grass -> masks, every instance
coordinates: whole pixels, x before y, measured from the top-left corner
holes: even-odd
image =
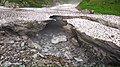
[[[78,6],[82,9],[86,9],[95,10],[95,13],[106,14],[115,15],[120,16],[120,4],[110,3],[106,3],[102,4],[104,3],[100,4],[101,3],[97,4],[92,4],[85,2],[83,2]]]

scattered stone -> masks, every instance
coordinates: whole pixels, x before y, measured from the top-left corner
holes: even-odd
[[[72,45],[79,46],[80,46],[78,42],[75,38],[71,38],[71,40],[70,41],[74,44]]]
[[[42,58],[47,58],[45,56],[38,52],[37,54]]]
[[[0,31],[0,36],[5,34],[5,31]]]
[[[79,62],[82,62],[83,60],[84,59],[78,58],[76,58],[74,57],[75,60]]]
[[[32,56],[35,60],[38,56],[38,54],[35,54]]]
[[[12,44],[14,43],[14,40],[12,40],[10,41],[6,42]]]
[[[81,13],[86,14],[90,14],[90,11],[87,9],[81,11],[83,12]]]
[[[71,59],[73,59],[73,57],[71,53],[67,51],[66,51],[64,55],[65,55],[66,58],[70,60]]]
[[[21,47],[24,47],[25,43],[26,42],[22,42],[21,45]]]
[[[10,66],[12,63],[8,61],[4,62],[2,66]]]
[[[29,38],[26,36],[22,36],[23,39],[27,40]]]
[[[34,49],[31,49],[31,51],[36,52],[38,50]]]
[[[29,47],[34,48],[41,50],[42,48],[39,44],[35,43],[30,39],[28,39]]]
[[[4,56],[1,56],[0,59],[4,59]]]

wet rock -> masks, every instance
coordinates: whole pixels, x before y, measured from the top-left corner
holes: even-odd
[[[66,36],[62,35],[60,36],[54,37],[53,35],[53,38],[51,40],[52,43],[57,44],[57,43],[67,41],[67,40]]]
[[[59,16],[55,15],[49,17],[55,20],[55,21],[54,25],[55,24],[58,26],[62,27],[67,25],[68,24],[67,21],[63,20],[63,18]]]

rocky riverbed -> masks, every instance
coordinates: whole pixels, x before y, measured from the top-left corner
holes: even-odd
[[[63,5],[57,6],[49,8],[16,8],[14,9],[10,8],[0,7],[0,66],[109,66],[115,66],[120,65],[120,18],[119,16],[95,14],[84,14],[80,11],[77,10],[74,5],[69,4],[65,4]]]

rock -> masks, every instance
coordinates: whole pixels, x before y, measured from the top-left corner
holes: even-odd
[[[0,59],[4,59],[4,56],[1,56]]]
[[[29,47],[34,48],[41,50],[42,48],[39,44],[35,43],[30,39],[28,39]]]
[[[72,24],[73,24],[78,31],[83,32],[86,34],[89,34],[87,35],[95,39],[101,39],[106,41],[110,41],[114,43],[118,46],[119,46],[119,40],[118,42],[119,38],[120,34],[119,36],[119,30],[117,29],[111,28],[98,23],[87,20],[82,19],[78,19],[74,20],[76,19],[72,19],[67,21]],[[113,35],[116,37],[112,38],[108,38],[112,36],[111,35]],[[94,34],[94,35],[91,34],[95,33]],[[79,22],[80,21],[82,22]]]
[[[8,43],[14,43],[14,40],[10,40],[12,41],[8,41]]]
[[[114,29],[109,27],[107,27],[101,24],[94,22],[93,22],[86,20],[81,19],[78,21],[78,19],[77,18],[75,22],[75,20],[74,18],[74,23],[73,24],[76,28],[78,31],[78,36],[81,42],[82,41],[86,43],[92,44],[98,48],[99,46],[99,48],[104,50],[111,55],[117,57],[115,58],[119,58],[120,54],[119,51],[120,53],[119,40],[118,42],[119,38],[119,30],[118,29]],[[113,35],[115,36],[115,38],[116,39],[112,38],[109,38],[109,34],[110,36]],[[69,23],[72,23],[73,21],[70,21],[68,20]],[[80,20],[82,22],[79,22]],[[78,22],[78,24],[76,23]],[[115,41],[113,40],[117,40]],[[119,59],[118,61],[120,61]]]
[[[90,11],[87,9],[81,11],[83,12],[81,13],[86,14],[90,14]]]
[[[67,17],[67,22],[73,25],[74,26],[73,29],[75,26],[76,31],[78,31],[77,34],[78,40],[76,40],[80,43],[78,44],[87,43],[93,45],[95,45],[93,46],[98,48],[94,50],[102,49],[100,50],[103,50],[99,52],[101,53],[98,52],[97,56],[101,56],[100,54],[105,57],[105,56],[109,57],[107,56],[115,56],[110,59],[114,59],[114,61],[117,61],[118,63],[120,62],[119,58],[120,54],[119,55],[120,50],[119,47],[120,49],[119,42],[119,30],[118,26],[120,25],[116,25],[116,27],[111,25],[113,24],[112,23],[115,24],[113,22],[109,22],[112,24],[107,25],[106,23],[110,23],[102,19],[98,19],[97,17],[97,19],[92,17],[93,18],[85,16],[84,17],[80,16],[82,17],[76,17],[77,19],[75,20],[75,16],[72,20],[70,17],[62,16],[61,17],[66,19]],[[107,52],[109,55],[106,55]],[[115,59],[116,57],[118,59],[116,60]],[[91,52],[95,53],[94,51]],[[81,18],[83,19],[80,19]],[[105,30],[107,31],[104,31]]]
[[[80,11],[84,14],[94,14],[94,10],[90,10],[87,9]]]
[[[40,50],[43,48],[38,44],[36,43],[31,43],[35,46],[34,47]]]
[[[51,40],[52,43],[57,44],[57,43],[67,41],[67,40],[66,36],[62,35],[60,36],[54,37],[53,35],[53,38]]]
[[[26,36],[22,36],[23,39],[27,40],[29,38]]]
[[[93,14],[88,15],[90,14],[81,14],[81,18],[91,20],[89,21],[94,21],[102,24],[106,26],[108,26],[114,28],[120,29],[120,22],[119,24],[120,20],[119,22],[120,17],[118,16],[109,15],[105,15],[97,14],[99,15]]]
[[[36,59],[37,59],[38,56],[42,57],[40,58],[45,58],[45,56],[39,53],[39,52],[35,54],[32,56],[32,57]]]
[[[5,31],[0,31],[0,35],[5,35]]]
[[[24,23],[20,23],[18,22],[17,24],[15,23],[14,22],[9,25],[1,27],[4,29],[7,29],[8,26],[10,30],[11,28],[11,32],[14,32],[20,34],[18,35],[23,35],[29,32],[35,32],[39,31],[43,29],[47,23],[43,22],[42,21],[39,25],[39,22],[35,21],[30,21],[32,22]],[[10,32],[10,31],[9,30],[9,32]]]
[[[62,17],[55,15],[49,17],[53,19],[57,22],[54,23],[58,26],[62,27],[67,25],[67,21],[64,21]]]
[[[36,52],[38,50],[34,49],[31,49],[31,51]]]
[[[45,56],[38,52],[37,54],[42,58],[47,58]]]
[[[21,44],[21,47],[24,47],[25,43],[23,41]]]
[[[65,55],[66,58],[70,60],[70,59],[74,59],[73,58],[72,54],[68,51],[66,51],[64,55]]]
[[[35,55],[31,56],[35,59],[38,57],[37,54],[33,54]]]
[[[12,63],[8,61],[7,61],[2,65],[5,66],[10,66]]]
[[[81,46],[80,45],[76,39],[74,38],[72,38],[71,41],[73,44],[73,45],[77,46]]]
[[[75,60],[79,62],[83,61],[83,59],[79,58],[74,58]]]
[[[90,10],[90,14],[94,14],[94,10]]]

